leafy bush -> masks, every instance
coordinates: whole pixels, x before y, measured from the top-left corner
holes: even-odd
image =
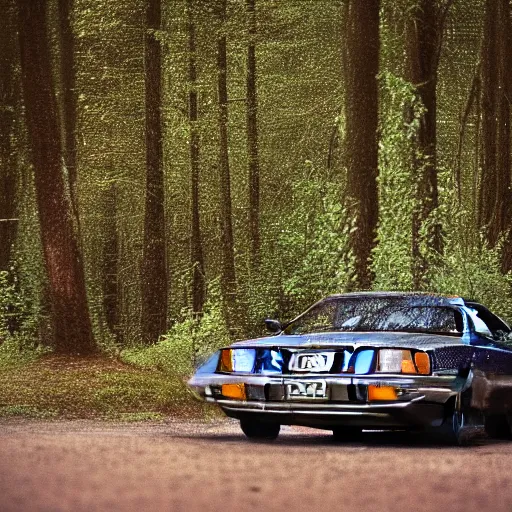
[[[296,184],[293,189],[294,213],[288,224],[287,229],[283,230],[279,243],[282,256],[285,263],[284,268],[288,270],[284,280],[284,291],[294,302],[296,311],[326,295],[332,293],[338,293],[344,290],[350,275],[351,262],[348,256],[348,236],[350,228],[346,221],[346,213],[341,200],[342,196],[339,184],[322,180],[306,179]]]
[[[36,307],[34,307],[21,290],[16,272],[0,271],[0,359],[4,362],[10,358],[14,359],[19,358],[22,360],[32,356],[28,353],[23,356],[19,352],[34,350],[37,345],[37,340],[36,335],[39,315]],[[34,357],[38,354],[33,354]]]
[[[415,187],[414,178],[411,172],[413,140],[416,135],[424,109],[417,96],[413,85],[392,73],[386,72],[380,75],[382,98],[382,107],[380,128],[379,157],[379,214],[378,243],[373,253],[372,269],[375,274],[374,288],[385,290],[408,290],[412,289],[411,222],[415,201],[413,191]]]
[[[184,319],[174,325],[166,335],[155,345],[148,347],[135,347],[121,351],[121,359],[128,363],[147,368],[155,368],[171,375],[186,376],[191,374],[194,368],[220,347],[230,344],[230,336],[222,312],[222,305],[217,292],[212,291],[206,304],[204,314],[199,318],[195,318],[190,310],[185,310],[183,314]]]
[[[444,255],[435,266],[432,266],[429,277],[432,291],[445,294],[457,294],[481,302],[506,320],[512,320],[512,273],[503,274],[501,270],[501,244],[489,250],[481,234],[473,243],[466,245],[462,244],[456,237],[449,237],[445,248]]]

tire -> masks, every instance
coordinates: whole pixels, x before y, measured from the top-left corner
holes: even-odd
[[[247,438],[254,440],[265,440],[269,441],[274,440],[278,437],[280,430],[280,424],[278,423],[265,422],[257,420],[240,420],[240,425],[243,432]]]
[[[455,400],[448,404],[447,405],[447,411],[445,419],[442,425],[434,429],[434,433],[438,435],[443,443],[455,446],[467,446],[470,440],[466,429],[467,417],[467,413],[462,405],[462,401],[460,395],[458,395]]]
[[[510,419],[507,419],[507,415],[503,414],[501,415],[487,415],[485,418],[485,430],[487,434],[490,438],[497,439],[512,439],[512,425],[509,424]]]
[[[362,430],[360,427],[348,426],[339,426],[332,429],[333,435],[333,440],[336,442],[348,442],[357,440],[361,439],[362,434]]]

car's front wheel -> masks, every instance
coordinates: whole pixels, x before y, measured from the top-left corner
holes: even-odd
[[[269,422],[265,422],[258,420],[252,420],[242,419],[240,421],[240,425],[243,432],[249,439],[260,440],[274,440],[278,437],[280,430],[280,424],[276,423]]]
[[[465,446],[469,444],[470,438],[468,434],[466,422],[467,424],[468,414],[466,409],[462,403],[460,394],[456,399],[449,404],[447,404],[447,413],[443,424],[435,429],[435,433],[439,435],[442,441],[452,445]]]

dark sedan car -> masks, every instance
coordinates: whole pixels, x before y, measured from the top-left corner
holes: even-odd
[[[281,325],[277,320],[267,320],[267,327],[277,333],[273,336],[238,342],[215,353],[193,376],[188,384],[200,398],[218,405],[229,416],[240,420],[242,431],[250,438],[274,439],[278,435],[281,425],[300,425],[332,430],[335,437],[340,440],[353,438],[364,429],[424,429],[436,432],[451,442],[463,445],[472,427],[484,425],[490,437],[512,438],[512,336],[510,327],[481,304],[460,298],[416,293],[367,292],[330,296],[320,301],[289,323]]]

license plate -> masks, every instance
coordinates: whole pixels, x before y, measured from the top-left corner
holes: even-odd
[[[333,365],[335,353],[334,351],[326,352],[298,352],[292,354],[289,364],[289,370],[297,372],[329,372]]]
[[[309,400],[313,399],[324,400],[328,399],[328,392],[327,385],[325,380],[303,381],[294,380],[285,382],[286,398],[289,400]]]

